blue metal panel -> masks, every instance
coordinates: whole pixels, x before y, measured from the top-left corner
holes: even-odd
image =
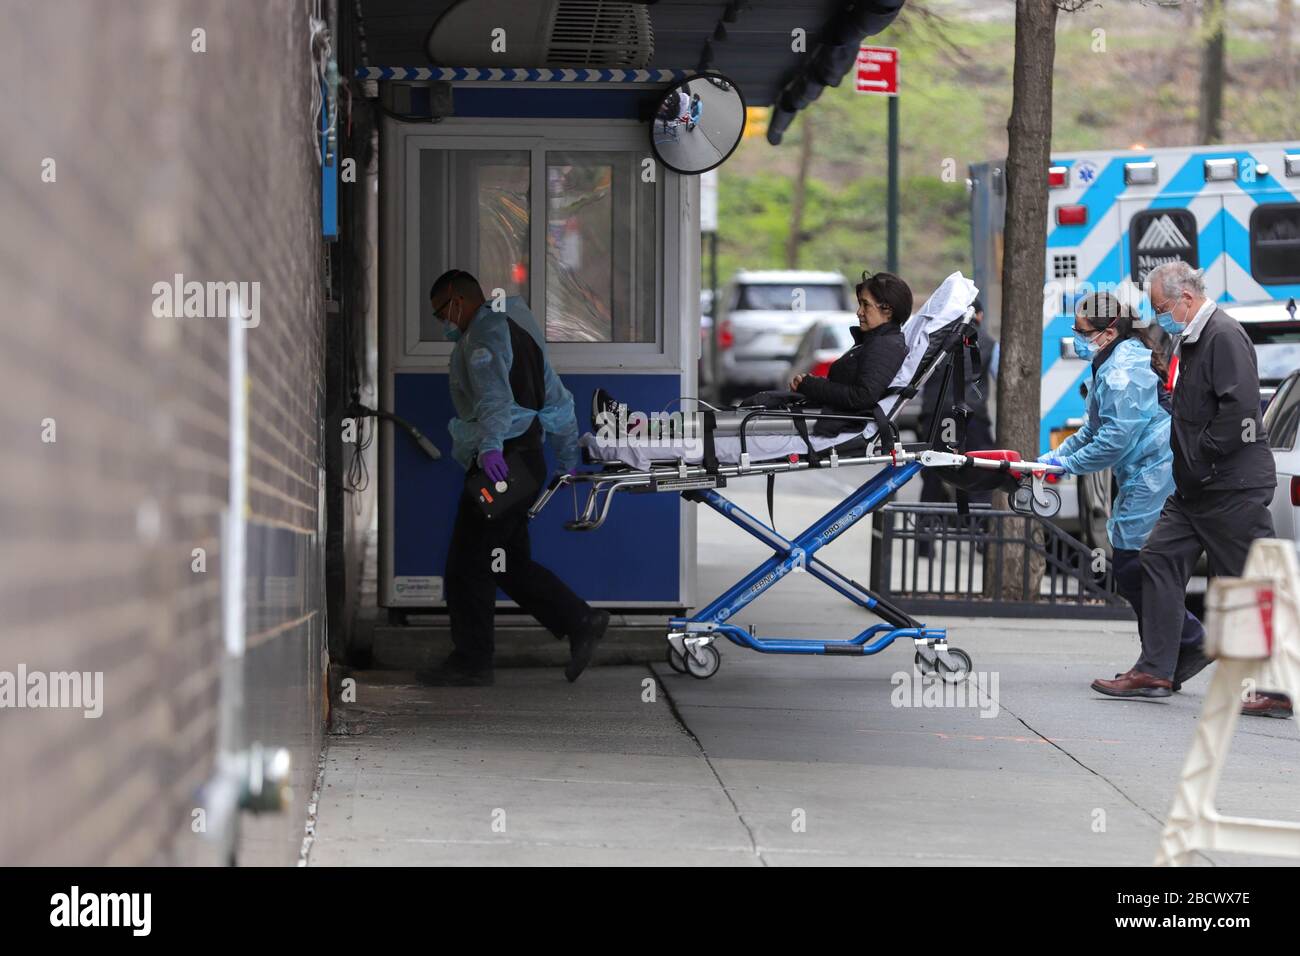
[[[680,603],[681,535],[680,499],[672,494],[627,495],[602,529],[580,534],[564,530],[565,508],[547,509],[530,524],[533,556],[556,573],[585,600],[604,602],[647,602]],[[445,373],[399,373],[394,376],[395,414],[413,423],[445,453],[442,461],[432,462],[401,433],[394,434],[393,575],[443,575],[456,503],[463,487],[464,472],[447,454],[452,443],[445,424],[453,414]],[[634,408],[659,410],[682,394],[680,375],[613,375],[608,373],[560,376],[574,396],[580,429],[588,430],[587,411],[595,388],[604,385]],[[547,463],[554,468],[554,459],[548,448]]]

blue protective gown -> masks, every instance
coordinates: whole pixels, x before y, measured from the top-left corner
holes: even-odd
[[[1174,486],[1170,437],[1170,415],[1159,405],[1158,390],[1162,386],[1151,366],[1151,352],[1136,339],[1125,339],[1117,344],[1095,374],[1087,401],[1086,424],[1056,450],[1056,456],[1070,473],[1079,475],[1111,468],[1119,488],[1108,523],[1108,536],[1114,548],[1137,550],[1143,546]]]
[[[545,340],[535,318],[520,297],[507,297],[504,312],[496,312],[485,302],[456,343],[450,358],[449,379],[451,396],[456,415],[447,425],[453,441],[452,458],[468,469],[477,453],[502,449],[505,440],[524,434],[535,416],[550,439],[562,470],[575,470],[579,463],[578,432],[572,397],[546,358]],[[539,412],[516,404],[509,379],[513,356],[507,317],[527,331],[542,350],[545,392],[544,406]]]

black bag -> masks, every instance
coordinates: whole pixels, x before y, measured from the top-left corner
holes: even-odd
[[[934,470],[941,480],[959,490],[969,492],[989,492],[1001,490],[1009,494],[1013,494],[1019,485],[1018,479],[1013,473],[980,468],[970,464],[966,464],[956,468],[939,468]]]
[[[504,482],[493,482],[477,463],[468,470],[465,481],[465,491],[473,498],[484,515],[489,520],[497,519],[522,504],[529,505],[535,500],[541,489],[542,476],[536,475],[530,466],[529,457],[517,449],[506,452],[504,458],[509,472]]]
[[[738,408],[760,408],[766,410],[792,410],[806,405],[807,397],[801,393],[790,390],[768,390],[756,393],[745,399],[739,404]]]

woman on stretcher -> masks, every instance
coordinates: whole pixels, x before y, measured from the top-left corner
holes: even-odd
[[[809,410],[839,412],[856,416],[870,416],[900,372],[909,354],[902,324],[911,316],[913,297],[909,286],[899,277],[889,273],[875,273],[856,285],[858,325],[852,329],[855,345],[829,367],[827,376],[797,375],[789,383],[791,393],[761,393],[742,405],[769,406],[774,398],[785,397],[796,403],[802,397]],[[593,461],[620,461],[641,469],[658,460],[699,462],[704,451],[700,434],[689,434],[668,440],[622,428],[628,417],[626,408],[600,388],[593,397],[593,432],[582,436],[581,443]],[[789,419],[755,419],[748,425],[746,446],[753,460],[778,457],[807,449]],[[809,427],[809,442],[815,451],[863,439],[863,422],[821,417]],[[714,439],[719,462],[738,462],[740,446],[738,433]]]

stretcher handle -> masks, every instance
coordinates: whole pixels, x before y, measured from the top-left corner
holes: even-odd
[[[544,490],[528,511],[528,518],[533,518],[542,510],[559,489],[571,482],[573,476],[563,473],[553,477]]]

